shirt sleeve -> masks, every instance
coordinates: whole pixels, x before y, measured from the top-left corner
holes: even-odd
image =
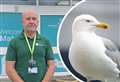
[[[52,47],[53,46],[51,46],[49,41],[47,41],[47,46],[46,55],[46,59],[49,60],[54,60],[53,52]]]
[[[15,44],[15,40],[11,40],[7,49],[6,60],[7,61],[16,61],[16,51]]]

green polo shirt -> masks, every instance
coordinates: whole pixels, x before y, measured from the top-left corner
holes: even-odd
[[[38,68],[38,74],[29,74],[28,71],[28,61],[30,58],[31,57],[29,49],[24,36],[23,31],[19,36],[11,40],[11,41],[8,47],[6,57],[6,61],[16,61],[15,68],[20,77],[26,82],[41,82],[44,77],[47,70],[48,65],[47,64],[47,60],[53,60],[54,58],[53,59],[53,54],[51,46],[49,42],[46,38],[42,36],[37,33],[35,48],[34,53],[34,60],[38,61],[37,62]],[[28,38],[28,42],[29,40],[31,47],[34,39],[32,39]]]

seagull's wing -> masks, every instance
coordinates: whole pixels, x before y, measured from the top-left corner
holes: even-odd
[[[110,40],[106,38],[102,38],[103,41],[106,48],[107,49],[105,53],[108,55],[106,56],[108,56],[117,64],[119,71],[120,69],[120,52],[116,45]]]
[[[106,38],[102,38],[103,41],[106,48],[106,52],[105,52],[109,58],[110,57],[117,65],[117,67],[120,71],[120,52],[117,46],[110,40]],[[119,77],[115,79],[111,80],[108,81],[110,82],[120,82],[120,75],[119,73]]]

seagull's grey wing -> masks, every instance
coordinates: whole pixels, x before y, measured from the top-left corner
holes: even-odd
[[[118,50],[117,46],[110,40],[106,38],[102,38],[103,41],[106,48],[111,51],[115,51]]]
[[[110,40],[106,38],[102,38],[103,41],[106,48],[107,49],[105,53],[108,55],[106,56],[108,56],[117,64],[119,71],[120,69],[120,52],[116,45]]]

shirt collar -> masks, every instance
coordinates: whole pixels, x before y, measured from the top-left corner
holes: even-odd
[[[19,39],[24,39],[25,37],[24,36],[24,32],[22,31],[19,37],[21,38]],[[38,32],[37,31],[37,35],[36,39],[38,40],[42,39],[41,38]]]

